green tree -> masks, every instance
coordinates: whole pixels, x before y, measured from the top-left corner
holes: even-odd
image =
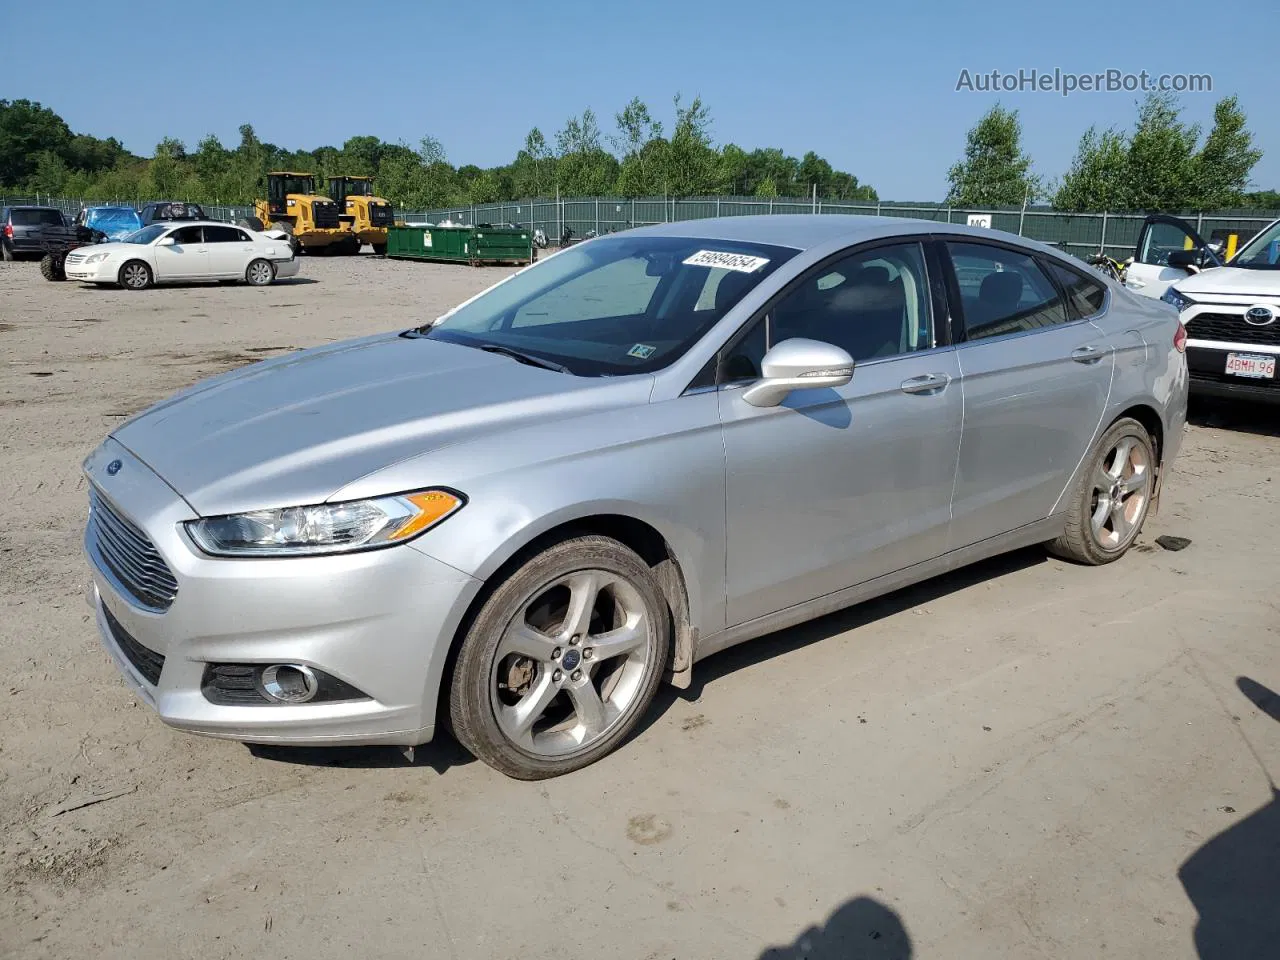
[[[660,192],[662,185],[656,181],[657,168],[663,161],[664,148],[655,149],[653,145],[662,139],[662,124],[651,117],[647,105],[636,96],[615,117],[619,134],[611,138],[611,144],[622,157],[617,191],[625,196],[645,196]]]
[[[1246,119],[1235,95],[1220,100],[1215,106],[1213,126],[1203,146],[1195,156],[1193,166],[1197,192],[1194,205],[1201,210],[1226,209],[1243,204],[1250,172],[1262,155],[1262,151],[1254,147],[1252,133],[1247,129]]]
[[[711,142],[711,117],[709,109],[697,96],[686,106],[682,106],[681,97],[678,93],[673,100],[676,118],[670,142],[664,155],[660,174],[666,192],[676,196],[691,196],[705,194],[714,190],[716,180],[718,158]]]
[[[1196,206],[1197,192],[1194,152],[1199,135],[1199,127],[1182,123],[1177,101],[1173,94],[1148,94],[1140,106],[1137,126],[1129,141],[1126,168],[1128,191],[1126,206],[1131,209],[1151,211],[1177,211]]]
[[[1023,153],[1021,145],[1021,126],[1017,112],[995,104],[967,134],[964,156],[948,172],[949,190],[947,202],[961,206],[1014,206],[1035,199],[1040,191],[1040,180],[1031,173],[1031,159]]]
[[[1082,137],[1071,165],[1053,194],[1052,203],[1055,209],[1076,212],[1099,210],[1121,210],[1129,208],[1131,201],[1128,178],[1128,147],[1124,136],[1112,129],[1099,133],[1092,126]]]

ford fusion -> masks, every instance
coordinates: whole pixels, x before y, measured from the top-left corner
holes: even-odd
[[[105,645],[133,690],[170,725],[199,734],[272,744],[425,744],[443,724],[470,752],[511,777],[539,779],[575,770],[608,754],[635,728],[663,681],[686,687],[700,660],[730,646],[1006,550],[1039,543],[1082,564],[1106,564],[1124,555],[1154,507],[1183,430],[1188,379],[1182,327],[1171,305],[1134,295],[1051,248],[994,231],[897,219],[816,216],[717,219],[638,229],[565,248],[425,325],[277,357],[197,384],[122,424],[85,462],[91,505],[84,546],[92,569],[91,599]]]

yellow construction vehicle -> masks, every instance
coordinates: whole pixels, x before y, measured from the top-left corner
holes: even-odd
[[[267,174],[267,198],[254,201],[254,217],[239,223],[254,230],[272,229],[281,230],[291,235],[294,249],[310,252],[357,252],[358,243],[340,221],[338,206],[330,198],[315,194],[315,178],[309,173],[275,171]]]
[[[394,212],[390,202],[373,194],[373,178],[366,176],[334,176],[328,178],[329,196],[338,207],[340,219],[345,227],[356,236],[358,244],[369,243],[375,254],[382,255],[386,254],[388,229],[394,222]]]

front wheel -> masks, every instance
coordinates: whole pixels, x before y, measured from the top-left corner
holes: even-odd
[[[1154,491],[1156,462],[1152,438],[1144,426],[1132,418],[1124,418],[1112,425],[1095,445],[1069,504],[1066,530],[1048,548],[1056,555],[1090,565],[1099,565],[1115,561],[1125,554],[1137,537],[1147,516]]]
[[[387,249],[387,243],[381,244],[373,244],[372,248],[374,255],[381,256],[385,256]]]
[[[140,261],[134,260],[123,265],[120,271],[118,281],[121,287],[130,290],[138,291],[147,289],[153,282],[152,273],[148,265]]]
[[[272,263],[263,259],[256,259],[247,266],[245,277],[247,284],[255,286],[268,286],[275,280],[275,269]]]
[[[669,614],[663,595],[647,563],[612,538],[590,535],[565,540],[537,555],[498,586],[484,604],[463,640],[450,689],[450,720],[455,736],[467,750],[504,774],[524,781],[553,777],[584,767],[611,752],[634,728],[652,700],[666,664],[669,642]]]
[[[66,279],[65,272],[59,266],[52,254],[45,254],[40,261],[40,271],[43,277],[49,281],[62,281]]]

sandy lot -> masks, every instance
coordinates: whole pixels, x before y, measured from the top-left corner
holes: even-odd
[[[42,282],[33,263],[0,265],[0,957],[20,958],[421,957],[623,958],[1228,957],[1275,955],[1280,917],[1280,805],[1270,785],[1280,767],[1280,624],[1276,570],[1280,568],[1280,430],[1276,413],[1221,406],[1200,409],[1158,516],[1125,561],[1105,569],[1079,569],[1029,550],[727,652],[701,665],[689,692],[663,691],[639,738],[587,771],[539,785],[507,781],[445,741],[420,749],[412,765],[397,750],[265,751],[173,733],[131,697],[100,645],[83,600],[79,539],[86,509],[79,462],[122,417],[203,376],[278,352],[430,319],[502,272],[365,259],[304,261],[303,279],[267,289],[196,287],[133,294]],[[1166,552],[1153,544],[1161,533],[1192,538],[1185,552]]]

